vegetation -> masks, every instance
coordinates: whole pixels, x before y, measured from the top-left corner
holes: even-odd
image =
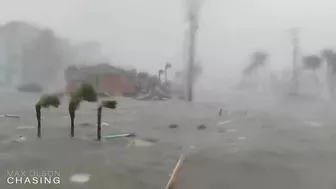
[[[35,106],[37,121],[38,122],[37,133],[38,138],[41,138],[41,108],[46,108],[53,107],[58,108],[59,104],[60,106],[60,101],[58,97],[54,95],[43,95],[40,99],[36,104]]]
[[[315,72],[317,69],[321,67],[321,64],[322,60],[319,56],[315,55],[310,55],[303,57],[303,64],[305,69],[312,70]]]
[[[257,70],[262,67],[266,65],[266,61],[268,57],[268,54],[266,52],[258,51],[256,52],[254,52],[251,57],[251,61],[249,65],[243,70],[243,75],[249,75]]]
[[[73,139],[74,135],[74,125],[75,115],[75,111],[79,108],[81,101],[94,102],[98,101],[97,100],[97,95],[92,85],[90,84],[84,83],[72,94],[71,95],[69,104],[68,109],[70,115],[71,123],[71,136]]]
[[[165,82],[169,81],[168,80],[167,76],[168,68],[169,70],[172,66],[168,61],[165,66],[164,72],[165,76]]]
[[[161,75],[165,73],[164,72],[161,68],[158,72],[158,76],[161,83]]]
[[[107,101],[102,101],[99,106],[97,112],[97,140],[101,141],[101,124],[102,110],[103,108],[116,109],[117,103],[118,102],[114,101],[106,100]]]
[[[316,74],[316,70],[320,68],[321,66],[322,58],[318,57],[320,56],[314,55],[308,55],[303,57],[303,67],[307,70],[311,70],[315,73],[314,74],[315,81],[318,85],[319,81],[318,76]]]

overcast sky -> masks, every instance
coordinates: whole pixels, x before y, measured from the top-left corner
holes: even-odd
[[[184,19],[184,13],[183,0],[0,0],[0,24],[12,20],[23,20],[44,26],[49,26],[65,37],[77,40],[95,40],[101,42],[105,50],[116,64],[133,65],[141,69],[149,69],[154,71],[162,67],[166,61],[171,61],[176,69],[182,64],[182,50],[184,34],[187,25]],[[255,50],[267,50],[271,55],[270,63],[276,68],[289,66],[291,62],[291,54],[290,37],[288,29],[293,26],[298,26],[302,28],[301,37],[301,43],[304,53],[316,53],[323,47],[336,47],[336,29],[334,23],[336,16],[334,9],[336,1],[332,0],[205,0],[201,15],[198,47],[199,55],[207,74],[212,73],[217,76],[225,74],[230,75],[238,74],[243,65],[247,64],[249,54]]]

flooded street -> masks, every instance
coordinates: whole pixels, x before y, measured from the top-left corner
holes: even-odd
[[[61,183],[57,185],[48,185],[48,188],[77,188],[86,189],[99,187],[103,189],[112,188],[163,188],[167,183],[180,154],[187,154],[176,187],[185,189],[218,188],[236,189],[241,188],[261,189],[278,188],[313,189],[320,188],[333,189],[335,185],[336,167],[334,163],[336,156],[335,140],[336,130],[334,126],[336,119],[333,115],[335,109],[332,105],[321,100],[312,100],[283,98],[279,99],[248,95],[226,94],[222,102],[216,104],[207,100],[192,104],[176,100],[156,102],[117,98],[119,106],[116,110],[103,110],[103,136],[114,134],[136,133],[136,138],[120,138],[106,139],[101,142],[96,141],[96,103],[83,103],[76,113],[75,126],[75,138],[70,140],[69,121],[66,99],[58,109],[52,108],[42,110],[42,139],[38,140],[36,136],[36,120],[33,105],[34,96],[32,94],[30,101],[16,97],[14,102],[9,100],[15,94],[5,95],[6,103],[25,102],[22,107],[12,106],[8,114],[18,114],[22,118],[0,118],[0,161],[0,176],[4,181],[8,170],[56,170],[61,172]],[[0,182],[0,188],[46,188],[46,185],[9,185],[5,182]],[[224,113],[220,117],[217,113],[221,107]],[[177,124],[178,127],[170,128],[169,124]],[[206,126],[203,130],[198,129],[199,125]]]

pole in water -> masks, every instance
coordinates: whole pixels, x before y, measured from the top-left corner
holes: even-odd
[[[41,138],[41,107],[40,105],[36,105],[35,107],[36,111],[36,115],[38,124],[37,129],[37,137],[40,138]]]
[[[98,113],[97,118],[97,140],[100,141],[101,139],[101,121],[102,107],[100,106],[97,111],[97,115]]]

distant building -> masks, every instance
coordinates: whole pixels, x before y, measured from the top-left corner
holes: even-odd
[[[134,94],[136,92],[136,88],[135,81],[128,75],[124,72],[119,69],[107,64],[98,64],[100,65],[93,66],[73,67],[75,66],[70,67],[65,71],[65,75],[67,83],[66,91],[69,93],[73,92],[83,82],[92,84],[98,93],[106,93],[110,95],[115,96],[130,94]]]
[[[0,81],[8,85],[15,85],[19,83],[21,79],[22,63],[23,65],[22,55],[23,47],[27,44],[38,35],[39,29],[31,25],[24,22],[14,21],[1,26],[0,27],[0,70],[1,76]]]

